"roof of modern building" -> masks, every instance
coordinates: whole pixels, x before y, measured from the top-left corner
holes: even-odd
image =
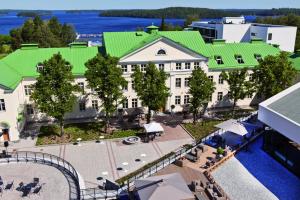
[[[85,71],[85,62],[92,58],[99,52],[109,54],[116,57],[121,58],[143,47],[161,39],[165,39],[190,50],[209,59],[208,65],[211,70],[220,70],[229,68],[252,67],[258,64],[254,55],[258,54],[262,56],[278,54],[280,50],[270,45],[258,40],[253,41],[250,43],[226,43],[223,41],[216,41],[212,44],[206,44],[198,31],[160,31],[156,30],[152,32],[109,32],[103,33],[103,49],[96,47],[88,47],[82,43],[72,43],[70,47],[60,48],[38,48],[37,45],[29,44],[23,46],[0,61],[0,85],[10,89],[15,89],[22,79],[28,77],[35,77],[39,75],[36,69],[37,64],[46,60],[56,53],[60,53],[64,59],[70,62],[73,67],[73,71],[74,75],[83,75]],[[221,55],[223,64],[218,64],[214,58]],[[237,55],[241,56],[244,62],[239,64],[236,59]]]
[[[269,108],[291,120],[300,124],[300,86],[297,90],[296,88],[295,90],[276,100],[268,105]]]

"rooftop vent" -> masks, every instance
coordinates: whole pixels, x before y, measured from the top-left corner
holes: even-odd
[[[143,32],[136,32],[136,36],[143,36]]]
[[[34,49],[38,49],[38,44],[21,44],[21,49],[24,50]]]
[[[212,43],[215,45],[225,44],[226,40],[222,39],[213,39]]]
[[[88,43],[86,42],[75,42],[71,43],[68,45],[72,48],[84,48],[88,47]]]
[[[152,25],[147,27],[145,28],[147,28],[147,32],[151,34],[157,33],[159,28],[160,27],[155,26],[152,22]]]

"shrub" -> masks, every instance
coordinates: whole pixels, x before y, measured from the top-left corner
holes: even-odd
[[[220,147],[218,147],[217,152],[220,156],[221,155],[224,153],[224,149]]]

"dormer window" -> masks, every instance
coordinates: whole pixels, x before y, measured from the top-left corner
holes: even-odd
[[[218,65],[224,64],[221,56],[215,56],[215,59]]]
[[[235,55],[235,58],[239,64],[243,64],[244,63],[243,59],[241,55]]]
[[[44,66],[43,67],[43,63],[38,63],[36,67],[36,71],[39,72],[41,72],[42,71]]]
[[[254,56],[257,61],[261,61],[262,59],[262,58],[261,54],[254,54]]]
[[[166,51],[162,49],[160,49],[157,53],[157,55],[166,55]]]

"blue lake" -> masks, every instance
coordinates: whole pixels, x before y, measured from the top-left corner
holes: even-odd
[[[138,18],[120,17],[99,17],[99,12],[91,12],[71,13],[67,13],[64,11],[53,11],[51,16],[43,16],[42,19],[49,19],[53,16],[57,17],[61,23],[65,23],[72,24],[77,32],[83,34],[90,33],[88,34],[93,34],[105,32],[118,31],[134,31],[138,27],[144,27],[148,26],[152,24],[159,26],[161,22],[161,19]],[[18,17],[16,12],[11,12],[5,15],[0,15],[0,34],[8,34],[11,29],[21,26],[27,18],[25,17]],[[171,23],[174,25],[183,25],[184,21],[183,19],[166,19],[166,23]]]

